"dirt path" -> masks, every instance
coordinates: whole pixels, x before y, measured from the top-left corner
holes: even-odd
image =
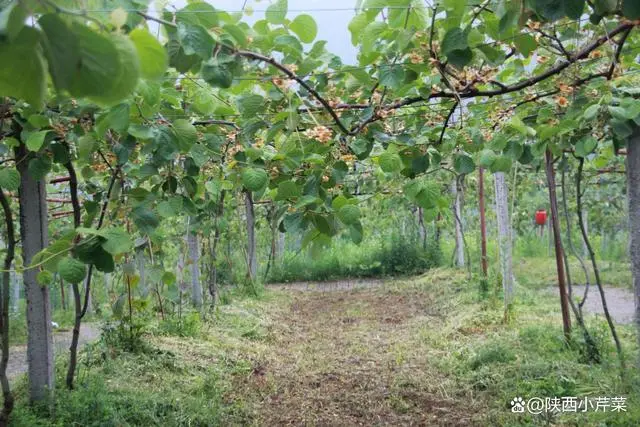
[[[243,393],[259,393],[258,425],[379,426],[449,425],[462,426],[473,425],[473,404],[460,402],[445,393],[442,384],[449,380],[433,367],[434,363],[425,352],[420,351],[421,329],[426,323],[436,325],[443,317],[430,297],[405,291],[401,294],[379,290],[385,281],[343,281],[321,284],[297,284],[279,285],[279,289],[295,290],[290,308],[278,314],[274,328],[269,335],[269,347],[276,350],[267,352],[246,381]]]
[[[301,282],[269,285],[270,288],[284,290],[322,292],[322,293],[363,289],[370,289],[384,287],[385,280],[381,279],[359,279],[355,280],[345,280],[326,282]],[[632,323],[634,318],[635,312],[634,297],[633,292],[627,289],[608,286],[604,288],[609,311],[615,321],[619,323],[626,324]],[[591,285],[589,291],[588,296],[585,304],[583,308],[585,312],[597,315],[603,315],[604,313],[600,295],[596,286]],[[582,285],[573,285],[574,296],[582,298],[586,287]],[[550,290],[557,293],[558,287],[550,288]]]
[[[12,380],[20,375],[27,372],[27,352],[26,345],[12,346],[10,350],[10,356],[7,371],[8,378]],[[67,354],[71,342],[72,334],[72,330],[59,330],[54,332],[54,355]],[[100,335],[100,330],[97,324],[83,324],[80,331],[80,347],[89,342],[96,340]]]
[[[604,288],[607,305],[610,314],[617,323],[626,324],[632,323],[634,318],[635,312],[634,297],[633,293],[629,289],[606,286]],[[603,315],[604,313],[600,295],[597,286],[591,285],[588,294],[583,310],[590,314]],[[573,288],[574,299],[578,297],[582,299],[586,287],[582,285],[574,285]],[[558,288],[554,287],[552,291],[558,293]]]

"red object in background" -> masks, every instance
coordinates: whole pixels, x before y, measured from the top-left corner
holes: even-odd
[[[547,212],[544,210],[537,210],[535,214],[535,221],[537,225],[542,226],[546,224],[547,216]]]

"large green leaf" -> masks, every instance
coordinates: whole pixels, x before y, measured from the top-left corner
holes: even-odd
[[[208,59],[212,56],[215,43],[213,38],[206,29],[201,25],[195,25],[184,23],[178,23],[178,36],[186,55],[197,55],[204,59]]]
[[[381,85],[391,87],[389,88],[395,89],[399,88],[402,84],[405,78],[405,72],[403,66],[399,64],[393,64],[395,65],[385,66],[381,67],[379,73],[379,80]]]
[[[144,29],[136,28],[128,35],[135,47],[139,58],[140,66],[140,70],[143,77],[150,79],[156,79],[162,77],[167,69],[168,63],[167,53],[165,49],[154,36]]]
[[[223,88],[230,88],[233,82],[233,74],[227,64],[220,61],[219,59],[214,57],[202,63],[201,71],[201,75],[204,80],[212,86]]]
[[[0,187],[5,190],[10,191],[17,191],[20,185],[20,175],[16,169],[12,168],[5,167],[0,170]]]
[[[108,228],[110,229],[101,230],[100,235],[106,239],[102,244],[103,249],[112,255],[117,255],[131,251],[133,247],[133,241],[130,233],[121,228]]]
[[[442,42],[442,53],[446,56],[450,63],[458,67],[462,67],[471,61],[473,54],[468,43],[468,37],[469,33],[459,28],[455,27],[446,32]]]
[[[637,0],[624,0],[623,2],[622,11],[624,15],[628,18],[633,19],[640,19],[640,2]]]
[[[142,233],[149,234],[153,232],[158,226],[160,222],[157,216],[153,211],[146,207],[142,206],[138,206],[132,210],[132,214],[134,222],[138,228]]]
[[[316,23],[314,19],[309,15],[305,14],[301,14],[296,17],[290,24],[290,28],[299,38],[303,43],[312,43],[317,36],[318,28]]]
[[[172,128],[176,135],[180,149],[184,152],[188,152],[191,148],[193,144],[197,143],[197,130],[188,120],[184,119],[178,119],[173,122]]]
[[[265,109],[265,100],[262,96],[255,94],[250,95],[245,95],[238,98],[236,102],[239,110],[243,116],[250,117],[254,116]]]
[[[38,152],[44,143],[45,138],[49,131],[43,130],[45,131],[39,131],[30,133],[25,143],[26,147],[31,151]]]
[[[301,193],[300,189],[295,182],[291,181],[284,181],[278,185],[277,194],[275,200],[286,200],[294,198],[299,197]]]
[[[353,224],[358,222],[360,218],[360,209],[356,205],[348,204],[343,206],[338,210],[337,215],[342,222],[347,225]]]
[[[245,188],[250,191],[259,191],[267,185],[269,179],[268,175],[264,169],[254,168],[247,168],[242,171],[242,182]]]
[[[27,11],[25,5],[18,1],[12,1],[1,10],[0,11],[0,38],[6,38],[11,41],[18,35],[24,26],[27,15]]]
[[[399,155],[395,153],[385,152],[379,156],[379,165],[382,170],[387,173],[391,173],[399,171],[402,167],[402,161]]]
[[[44,105],[46,90],[45,63],[37,46],[40,41],[40,33],[34,27],[23,27],[14,40],[10,41],[0,41],[0,96],[9,96],[24,100],[38,109]]]
[[[466,154],[463,153],[455,155],[454,160],[454,169],[460,174],[468,174],[474,171],[475,167],[475,164],[472,158]]]
[[[86,265],[82,262],[74,258],[70,257],[65,257],[59,261],[58,266],[58,272],[63,280],[67,281],[67,282],[76,284],[82,282],[86,275]]]
[[[588,136],[580,140],[576,145],[575,150],[575,154],[579,157],[586,157],[593,152],[596,148],[598,143],[597,139],[592,136]]]
[[[288,9],[288,0],[277,0],[269,6],[266,11],[266,20],[272,24],[284,24],[286,16]]]

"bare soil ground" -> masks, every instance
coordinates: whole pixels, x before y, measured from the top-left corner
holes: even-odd
[[[259,425],[370,426],[374,425],[401,426],[428,425],[474,426],[474,403],[458,401],[448,395],[440,385],[446,380],[441,373],[430,368],[429,356],[418,350],[419,328],[428,318],[435,324],[442,314],[433,310],[432,303],[423,295],[395,294],[374,289],[383,286],[384,281],[361,281],[323,284],[283,284],[280,289],[295,290],[289,309],[279,314],[274,330],[270,331],[270,350],[254,367],[252,374],[236,386],[248,393],[260,393],[261,404],[256,417]]]

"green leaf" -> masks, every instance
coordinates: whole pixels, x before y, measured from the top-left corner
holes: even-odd
[[[10,42],[4,41],[0,42],[0,89],[0,96],[8,96],[24,100],[39,110],[44,104],[46,88],[45,64],[38,46],[40,39],[40,33],[34,28],[24,26],[14,40]]]
[[[0,170],[0,187],[5,190],[10,191],[18,191],[20,184],[20,175],[16,169],[6,167]]]
[[[571,19],[577,20],[581,18],[585,6],[586,0],[562,0],[564,13]]]
[[[168,66],[168,58],[166,50],[154,36],[144,29],[136,28],[128,35],[135,46],[139,59],[141,73],[144,78],[151,79],[157,79],[163,76]]]
[[[51,159],[47,156],[40,156],[30,160],[28,166],[28,172],[30,176],[36,180],[39,180],[43,178],[48,174],[51,169],[52,164]]]
[[[133,247],[133,241],[130,233],[121,228],[108,228],[110,229],[101,230],[100,235],[106,239],[102,244],[102,248],[111,255],[117,255],[131,251]]]
[[[274,24],[284,24],[286,16],[288,9],[288,0],[277,0],[269,6],[266,11],[266,18],[269,23]]]
[[[54,276],[50,271],[46,270],[39,271],[36,277],[36,281],[39,285],[44,287],[49,285],[53,282]]]
[[[261,96],[256,94],[240,96],[236,101],[237,106],[240,112],[243,116],[250,117],[254,116],[258,113],[264,110],[265,106],[265,99]]]
[[[532,35],[528,34],[521,34],[514,38],[514,44],[519,53],[521,53],[524,57],[528,57],[536,50],[537,46],[537,41]]]
[[[140,231],[145,234],[151,234],[158,226],[160,222],[156,214],[151,210],[143,206],[138,206],[132,210],[132,214],[134,222]]]
[[[212,86],[223,88],[230,88],[233,82],[233,74],[228,66],[220,61],[216,58],[212,58],[202,64],[200,72],[203,79]]]
[[[497,155],[491,150],[485,149],[480,153],[479,162],[479,166],[483,168],[490,168],[495,161],[497,157]]]
[[[492,173],[499,172],[509,172],[511,168],[512,164],[512,160],[510,157],[506,156],[502,155],[504,156],[498,156],[492,165],[490,169]]]
[[[187,152],[191,149],[192,145],[197,142],[197,130],[188,120],[184,119],[178,119],[173,122],[172,128],[176,135],[181,151]]]
[[[575,149],[575,153],[578,157],[582,157],[582,158],[586,157],[593,152],[596,148],[598,143],[597,139],[591,136],[589,136],[582,139],[576,144]]]
[[[219,12],[211,5],[205,2],[199,1],[192,3],[181,9],[176,14],[177,20],[180,22],[186,22],[195,25],[201,25],[208,29],[210,29],[219,26],[219,17],[218,19]]]
[[[454,158],[454,168],[457,173],[462,174],[469,174],[475,170],[475,164],[473,160],[469,155],[465,154],[457,154]]]
[[[290,29],[296,34],[303,43],[312,43],[317,36],[318,28],[316,23],[314,19],[309,15],[305,14],[301,14],[294,19],[290,25]]]
[[[264,169],[252,168],[247,168],[242,171],[242,182],[244,186],[247,190],[255,192],[260,190],[266,186],[269,180],[269,177],[267,173]]]
[[[178,36],[186,55],[197,55],[204,59],[208,59],[212,56],[215,43],[214,39],[202,25],[195,25],[182,23],[178,23]]]
[[[107,130],[110,129],[120,133],[126,132],[129,126],[130,106],[126,103],[122,103],[111,108],[101,115],[98,118],[96,122],[96,133],[99,135],[104,135]]]
[[[39,151],[43,144],[46,136],[49,131],[40,131],[31,133],[28,137],[25,144],[29,150],[35,152]]]
[[[381,67],[379,73],[379,80],[381,85],[391,87],[389,88],[395,89],[399,88],[402,84],[405,78],[405,72],[403,66],[399,64],[394,65]]]
[[[107,105],[113,105],[118,103],[132,94],[137,85],[140,73],[140,65],[138,56],[134,44],[126,37],[119,35],[113,35],[110,40],[116,48],[118,57],[119,67],[119,73],[116,79],[111,82],[111,86],[107,89],[98,94],[91,96],[94,101]]]
[[[636,0],[624,0],[623,2],[622,11],[625,16],[630,19],[640,19],[640,3]]]
[[[279,201],[280,200],[286,200],[294,198],[299,197],[301,193],[300,189],[295,182],[291,181],[286,181],[278,184],[277,194],[275,200]]]
[[[28,14],[24,5],[18,1],[14,1],[9,3],[10,4],[0,11],[0,38],[6,38],[11,41],[18,35],[24,26]]]
[[[399,155],[395,153],[385,152],[379,156],[379,165],[385,173],[391,173],[399,171],[402,167],[402,161]]]
[[[459,67],[462,67],[471,61],[473,54],[468,44],[468,32],[456,27],[449,30],[445,35],[442,42],[442,51],[452,65]]]
[[[360,209],[354,205],[348,204],[343,206],[338,210],[337,215],[342,222],[347,225],[353,224],[358,222],[360,218]]]
[[[86,265],[82,262],[74,258],[68,256],[60,260],[58,264],[58,271],[63,280],[67,282],[76,284],[82,282],[86,275]]]

